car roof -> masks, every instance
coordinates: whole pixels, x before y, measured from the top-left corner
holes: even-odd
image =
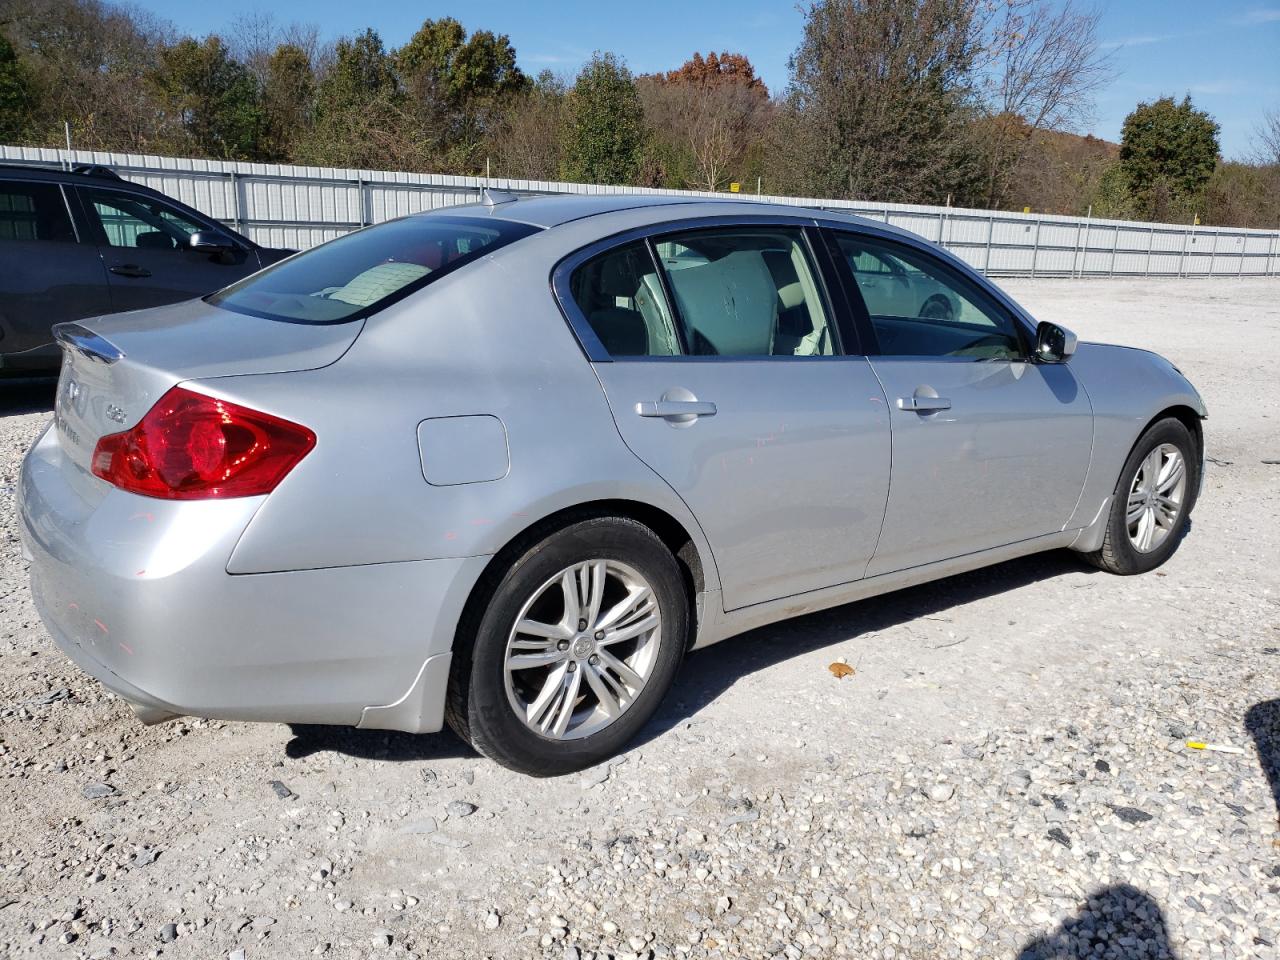
[[[554,195],[506,199],[512,195],[494,193],[494,203],[481,202],[440,208],[420,215],[425,216],[476,215],[528,224],[549,229],[571,222],[627,211],[650,211],[648,222],[655,223],[730,215],[795,216],[870,226],[907,236],[915,235],[879,221],[831,210],[745,198],[711,197],[629,193]]]
[[[106,182],[115,185],[141,189],[153,192],[149,187],[126,180],[109,167],[97,164],[79,164],[69,169],[59,166],[30,163],[0,161],[0,177],[15,179],[28,179],[75,183],[94,182]]]

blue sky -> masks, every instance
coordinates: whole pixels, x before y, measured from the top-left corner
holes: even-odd
[[[270,9],[278,21],[314,23],[328,39],[374,26],[389,47],[403,43],[424,19],[453,15],[470,30],[484,28],[510,35],[523,68],[534,74],[544,68],[573,73],[594,49],[611,50],[624,56],[636,73],[676,67],[694,51],[728,50],[746,53],[772,91],[786,87],[788,58],[800,38],[802,18],[794,3],[783,0],[648,0],[638,7],[591,0],[532,2],[528,0],[488,0],[484,4],[419,0],[384,0],[359,5],[346,0],[274,0],[268,7],[259,0],[220,0],[216,3],[192,3],[187,0],[134,0],[134,4],[167,18],[183,30],[198,35],[225,30],[238,16]],[[1141,100],[1187,93],[1220,122],[1223,155],[1236,159],[1251,152],[1253,132],[1264,110],[1280,109],[1280,0],[1097,0],[1104,13],[1100,35],[1113,55],[1117,77],[1096,99],[1095,121],[1083,131],[1118,140],[1123,117]]]

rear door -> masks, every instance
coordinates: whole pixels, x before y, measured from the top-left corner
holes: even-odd
[[[724,223],[695,229],[611,239],[572,258],[556,270],[556,291],[606,391],[619,431],[630,449],[673,487],[688,504],[710,542],[721,581],[724,609],[735,609],[861,578],[879,534],[888,488],[889,436],[884,397],[865,357],[845,352],[815,257],[812,227],[781,220]]]
[[[941,258],[915,247],[870,234],[835,232],[832,250],[868,339],[878,346],[870,361],[886,394],[891,418],[893,473],[884,527],[867,575],[882,574],[1061,531],[1073,512],[1089,468],[1093,431],[1091,406],[1068,364],[1046,364],[1032,361],[1028,333],[1005,306]],[[866,263],[890,264],[894,275],[886,287],[883,275],[867,278]]]
[[[50,331],[53,324],[111,311],[105,271],[94,243],[79,243],[62,188],[57,184],[22,179],[0,180],[0,351],[7,367],[57,366],[59,355]]]
[[[187,245],[191,233],[218,228],[211,222],[202,222],[176,206],[144,194],[95,185],[77,187],[85,217],[99,247],[108,275],[112,300],[117,312],[162,305],[209,294],[259,269],[255,252],[239,243],[228,252],[213,253],[191,250]]]

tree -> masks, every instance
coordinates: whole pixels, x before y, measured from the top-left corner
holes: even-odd
[[[1045,0],[1006,0],[993,20],[983,65],[986,71],[989,117],[981,126],[985,171],[985,200],[992,209],[1006,203],[1017,167],[1033,147],[1041,130],[1072,130],[1090,113],[1092,93],[1112,78],[1109,59],[1101,50],[1098,39],[1099,10],[1080,10],[1069,0],[1057,5]]]
[[[31,76],[23,63],[19,60],[13,47],[4,36],[0,34],[0,141],[12,142],[24,139],[31,132],[32,116],[36,99],[36,93]]]
[[[596,52],[580,72],[568,97],[568,113],[564,161],[565,179],[608,184],[624,184],[632,181],[638,170],[644,128],[643,113],[632,75],[623,62],[613,54]]]
[[[255,156],[263,124],[263,117],[256,83],[246,67],[231,58],[228,48],[217,35],[211,35],[201,42],[188,37],[163,49],[151,80],[162,108],[175,127],[175,148],[195,150],[206,155],[230,159],[245,159]]]
[[[261,96],[264,125],[259,151],[260,159],[278,162],[290,160],[295,155],[298,143],[305,137],[313,121],[315,89],[315,79],[311,60],[306,51],[293,44],[286,43],[278,46],[265,61]]]
[[[563,163],[568,87],[566,82],[549,71],[543,71],[525,90],[505,100],[497,128],[490,143],[496,172],[503,176],[548,180],[558,178]]]
[[[93,0],[0,0],[0,20],[38,95],[32,107],[32,136],[47,144],[62,143],[64,120],[70,123],[74,143],[79,148],[142,151],[153,148],[162,120],[148,77],[156,65],[159,51],[170,33],[164,25],[142,11],[112,6]]]
[[[1192,205],[1214,172],[1218,157],[1218,125],[1206,112],[1197,110],[1187,95],[1179,105],[1172,97],[1163,97],[1152,103],[1142,103],[1124,120],[1119,162],[1122,175],[1138,211],[1145,217],[1167,217],[1185,212],[1187,205]]]
[[[332,62],[317,83],[314,125],[298,149],[298,159],[310,163],[366,167],[418,169],[422,153],[411,119],[404,109],[396,77],[380,36],[371,28],[354,37],[339,40],[335,47]]]
[[[507,36],[481,29],[468,37],[462,25],[453,18],[425,21],[409,42],[394,53],[393,60],[406,97],[406,108],[417,120],[421,138],[449,168],[465,168],[477,166],[481,145],[499,123],[500,106],[528,88],[530,82],[517,65],[515,50]]]
[[[970,189],[976,173],[973,147],[964,131],[973,115],[973,66],[980,47],[973,0],[818,0],[807,8],[802,42],[790,61],[791,83],[787,105],[793,162],[785,185],[812,195],[928,203]]]
[[[718,55],[711,51],[704,59],[698,51],[680,67],[658,76],[667,83],[700,86],[729,86],[745,88],[762,101],[768,100],[768,92],[762,80],[757,77],[754,66],[744,54],[723,52]]]
[[[397,81],[381,38],[371,27],[353,38],[339,40],[335,48],[334,61],[319,84],[317,109],[324,117],[353,109],[358,110],[378,101],[394,97],[397,91]]]
[[[662,142],[651,145],[647,155],[666,166],[662,179],[677,186],[714,191],[724,188],[731,178],[730,171],[740,165],[766,122],[770,105],[767,90],[745,55],[711,52],[704,59],[699,52],[675,71],[640,78],[638,88],[651,135]]]
[[[1259,124],[1255,134],[1257,145],[1257,160],[1258,164],[1280,166],[1280,109],[1275,109],[1265,114],[1263,119]]]

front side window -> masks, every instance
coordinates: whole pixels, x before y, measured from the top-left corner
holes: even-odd
[[[457,217],[411,216],[354,232],[289,258],[206,298],[209,303],[238,312],[274,320],[307,323],[345,322],[367,316],[414,292],[436,278],[516,240],[536,232],[539,228],[515,222]]]
[[[191,234],[208,228],[171,207],[151,198],[114,191],[81,188],[88,211],[98,222],[108,245],[112,247],[167,250],[185,249]]]
[[[568,284],[574,301],[609,356],[617,358],[644,356],[796,357],[831,356],[836,352],[830,322],[808,254],[802,229],[785,227],[740,227],[692,231],[664,236],[652,242],[640,240],[610,250],[577,267]]]
[[[1025,355],[1014,320],[969,282],[936,259],[918,251],[865,236],[840,233],[836,240],[839,264],[847,270],[865,306],[882,354],[889,356],[967,357],[977,359],[1015,359]]]
[[[0,241],[75,241],[76,237],[61,190],[57,185],[16,181],[0,181]]]

